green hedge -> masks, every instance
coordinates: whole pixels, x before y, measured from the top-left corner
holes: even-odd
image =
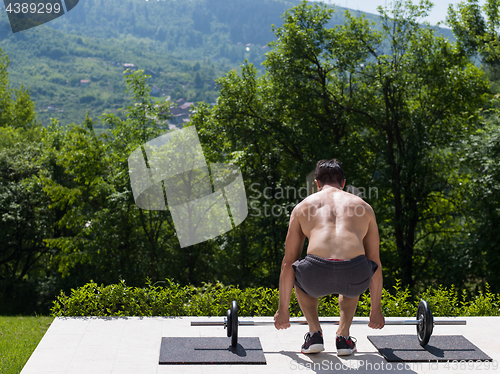
[[[167,279],[164,286],[148,284],[145,288],[127,287],[124,281],[108,286],[98,285],[92,281],[82,287],[72,290],[69,297],[62,292],[55,300],[51,311],[53,316],[225,316],[232,300],[237,300],[239,305],[239,314],[246,316],[273,316],[278,306],[279,294],[277,289],[259,287],[242,289],[232,286],[226,286],[220,283],[213,284],[209,283],[200,287],[188,286],[181,286]],[[399,316],[410,317],[415,316],[418,300],[425,298],[435,316],[500,316],[500,295],[491,293],[487,285],[485,294],[481,292],[470,299],[466,298],[465,292],[460,294],[454,287],[448,288],[443,287],[429,288],[415,298],[412,298],[408,289],[404,289],[396,285],[392,293],[384,289],[382,299],[382,307],[385,316]],[[319,304],[319,316],[339,316],[337,296],[321,297]],[[368,316],[370,309],[369,293],[365,292],[360,298],[356,314],[358,316]],[[302,316],[301,312],[293,292],[290,307],[290,316]]]

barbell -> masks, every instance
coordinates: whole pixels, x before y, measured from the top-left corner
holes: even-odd
[[[421,300],[418,305],[416,319],[414,320],[386,320],[385,325],[416,325],[418,341],[423,348],[428,343],[433,331],[434,325],[466,325],[466,320],[434,320],[433,316],[428,304],[425,300]],[[223,326],[227,331],[227,336],[231,338],[231,346],[236,348],[238,337],[238,326],[261,326],[275,323],[272,321],[238,321],[238,306],[236,301],[232,301],[231,309],[227,309],[227,317],[223,322],[219,321],[192,321],[190,326]],[[320,324],[339,324],[339,320],[321,320]],[[290,324],[298,324],[307,325],[307,320],[291,320]],[[351,324],[369,324],[368,320],[353,320]]]

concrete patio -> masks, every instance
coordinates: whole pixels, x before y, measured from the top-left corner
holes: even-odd
[[[267,373],[308,373],[341,372],[374,373],[384,371],[403,373],[442,373],[500,372],[500,317],[466,317],[467,326],[436,326],[432,335],[462,335],[492,358],[494,362],[454,363],[387,363],[368,339],[367,335],[385,335],[416,334],[415,326],[387,326],[380,330],[374,330],[364,325],[352,325],[350,334],[357,339],[357,353],[348,357],[337,357],[335,343],[336,325],[324,325],[325,351],[314,355],[305,355],[299,352],[308,326],[294,325],[289,329],[278,331],[272,326],[239,326],[239,337],[259,337],[268,365],[158,365],[161,337],[223,337],[227,334],[222,326],[192,327],[189,323],[194,320],[214,320],[223,321],[223,317],[129,317],[117,318],[73,317],[69,318],[56,318],[20,374],[119,374],[210,373],[222,374],[227,373],[250,374]],[[242,318],[257,321],[272,321],[272,317]]]

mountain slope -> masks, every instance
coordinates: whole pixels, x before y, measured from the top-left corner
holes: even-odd
[[[124,64],[132,64],[152,75],[150,83],[155,89],[158,100],[185,98],[189,101],[215,102],[217,91],[213,81],[231,69],[237,68],[246,58],[260,68],[267,49],[266,44],[275,38],[270,25],[281,26],[281,16],[285,10],[297,4],[299,0],[193,0],[189,1],[171,0],[154,1],[134,0],[80,0],[79,5],[67,14],[45,25],[12,35],[5,10],[0,15],[0,47],[11,59],[10,74],[13,87],[28,86],[37,106],[37,111],[44,125],[48,125],[50,117],[58,117],[64,124],[83,121],[86,110],[94,118],[106,111],[115,111],[127,103],[123,78]],[[343,23],[344,17],[342,8],[337,7],[329,26]],[[377,21],[377,16],[367,15],[370,20]]]

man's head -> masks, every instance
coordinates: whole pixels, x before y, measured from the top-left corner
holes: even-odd
[[[318,183],[318,188],[322,188],[325,184],[332,185],[338,185],[343,188],[345,180],[343,169],[341,163],[336,159],[332,159],[330,160],[322,160],[318,161],[316,166],[315,173],[315,179]]]

